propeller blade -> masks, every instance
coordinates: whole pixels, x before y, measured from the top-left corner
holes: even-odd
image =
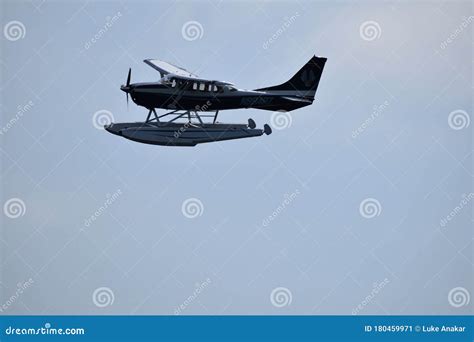
[[[129,107],[129,95],[127,91],[126,95],[127,105],[127,111]]]
[[[130,85],[131,77],[131,68],[129,68],[129,70],[127,80],[126,86],[128,87]]]

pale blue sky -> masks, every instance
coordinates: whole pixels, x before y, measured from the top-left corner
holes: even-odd
[[[447,298],[450,290],[460,286],[472,294],[472,202],[459,211],[444,228],[439,224],[472,190],[472,124],[456,130],[449,125],[448,116],[458,109],[462,119],[472,119],[472,6],[470,2],[377,2],[285,1],[278,2],[228,1],[163,2],[1,1],[1,27],[15,20],[24,24],[24,38],[12,41],[3,33],[1,44],[1,124],[4,128],[17,114],[18,106],[34,103],[1,137],[1,205],[11,198],[21,198],[27,211],[20,218],[1,217],[1,303],[14,293],[18,283],[32,278],[35,282],[5,312],[19,314],[172,314],[193,292],[197,283],[212,281],[183,311],[187,314],[350,314],[372,292],[374,284],[389,281],[359,314],[467,314],[470,306],[453,307]],[[157,80],[159,74],[141,61],[146,58],[159,58],[184,67],[202,77],[230,81],[243,88],[253,89],[285,82],[314,54],[329,58],[313,105],[291,112],[291,126],[259,138],[200,145],[194,148],[174,148],[144,145],[122,139],[93,126],[93,115],[100,110],[110,111],[116,122],[143,120],[147,111],[131,103],[128,110],[121,87],[131,66],[133,82]],[[242,110],[222,112],[219,120],[243,123],[251,116],[260,127],[271,122],[271,111]],[[92,300],[94,289],[107,286],[114,294],[113,304],[100,309]],[[197,198],[202,204],[202,216],[187,219],[180,209],[187,198]],[[270,294],[278,286],[291,291],[292,303],[281,308],[272,305]],[[360,204],[369,197],[380,203],[377,217],[365,218],[359,211]],[[182,27],[189,21],[200,22],[202,37],[191,41],[183,38]],[[120,194],[88,228],[83,223],[120,189]],[[296,190],[299,194],[264,228],[261,224]],[[375,37],[360,34],[365,22],[375,22]],[[388,103],[376,116],[373,107]],[[355,139],[352,133],[370,120]],[[105,33],[99,31],[117,15]],[[97,35],[101,36],[85,50],[85,46]],[[452,42],[442,46],[452,34]]]

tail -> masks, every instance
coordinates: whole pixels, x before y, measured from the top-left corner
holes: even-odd
[[[255,91],[260,91],[286,93],[289,95],[298,96],[313,101],[327,58],[314,56],[288,81],[276,86],[258,89]]]

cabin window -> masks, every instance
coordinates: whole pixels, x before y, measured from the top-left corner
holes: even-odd
[[[198,88],[198,84],[195,82],[194,81],[192,88],[193,90],[197,90]]]
[[[200,83],[199,88],[199,90],[204,91],[205,89],[205,84],[204,83]]]
[[[171,87],[174,87],[172,88],[176,87],[176,81],[174,78],[171,83]]]
[[[216,85],[213,85],[213,91],[216,92],[218,91],[218,89]]]
[[[208,86],[208,91],[211,92],[213,88],[213,86],[214,85],[210,84]]]

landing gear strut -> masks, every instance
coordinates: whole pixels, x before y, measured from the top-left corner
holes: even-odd
[[[189,125],[193,123],[193,119],[198,119],[194,123],[204,125],[202,118],[205,117],[213,118],[212,124],[216,124],[217,120],[218,110],[214,115],[206,114],[200,114],[196,111],[192,111],[184,110],[186,111],[175,110],[159,115],[156,112],[155,108],[149,109],[149,111],[145,123],[171,123],[179,119],[187,116],[188,121]],[[168,121],[163,122],[159,120],[169,115],[174,115],[175,117]],[[153,118],[152,116],[153,113]]]
[[[146,125],[151,125],[159,127],[162,126],[166,126],[172,123],[181,118],[187,118],[187,124],[193,127],[209,127],[213,126],[226,125],[226,124],[217,123],[218,110],[213,114],[199,114],[195,111],[181,110],[174,110],[170,112],[165,113],[159,116],[154,108],[150,108],[147,117],[144,123]],[[246,127],[250,129],[256,129],[256,124],[253,119],[249,118]],[[265,123],[264,128],[262,132],[268,135],[272,133],[271,127]],[[168,121],[161,121],[160,119],[170,115],[176,116]],[[212,123],[206,123],[201,119],[205,117],[213,118]],[[196,120],[193,123],[193,119],[198,119]],[[234,125],[230,125],[237,127],[238,125]],[[241,126],[246,126],[244,125],[239,125]]]
[[[159,118],[154,108],[150,109],[149,108],[149,112],[145,122],[148,123],[153,121],[156,120],[156,122],[160,122]],[[150,119],[152,113],[154,114],[154,118],[152,119]]]

